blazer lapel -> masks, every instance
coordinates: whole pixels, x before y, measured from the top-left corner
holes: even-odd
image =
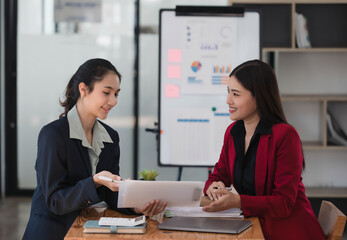
[[[86,169],[87,169],[89,175],[92,175],[92,171],[90,163],[90,161],[87,148],[83,147],[82,144],[81,140],[75,139],[75,142],[78,147],[80,153],[82,157],[82,160]]]
[[[268,135],[261,135],[259,143],[257,153],[257,159],[255,169],[255,185],[256,195],[258,196],[263,195],[265,194],[266,186],[265,184],[268,172],[267,173],[268,157],[268,151],[270,134]]]

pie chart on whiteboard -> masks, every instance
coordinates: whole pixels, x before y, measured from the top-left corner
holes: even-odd
[[[191,66],[192,71],[195,72],[199,71],[200,70],[202,65],[201,64],[199,61],[194,61]]]

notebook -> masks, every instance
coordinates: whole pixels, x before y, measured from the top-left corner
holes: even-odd
[[[135,226],[105,226],[99,225],[99,221],[97,220],[89,220],[84,224],[83,228],[84,227],[83,233],[121,233],[138,234],[142,234],[146,232],[147,225],[147,221],[143,224]]]
[[[243,220],[221,219],[210,218],[192,217],[181,217],[177,216],[172,218],[158,225],[158,229],[163,230],[174,230],[189,231],[204,232],[221,233],[238,234],[240,233],[252,225],[252,220]]]

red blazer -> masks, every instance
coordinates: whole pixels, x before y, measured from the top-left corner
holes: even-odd
[[[255,174],[255,184],[256,196],[240,195],[242,209],[245,217],[254,216],[259,217],[265,239],[296,240],[313,240],[326,239],[318,221],[305,194],[305,189],[301,178],[303,158],[300,139],[295,129],[287,124],[277,124],[272,127],[272,133],[260,136],[256,159]],[[233,137],[230,132],[235,123],[233,123],[227,128],[224,139],[224,143],[219,160],[216,164],[205,185],[204,194],[213,181],[222,181],[227,187],[233,183],[233,173],[236,154],[234,146]]]

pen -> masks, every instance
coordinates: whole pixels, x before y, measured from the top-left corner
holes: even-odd
[[[103,180],[111,182],[119,183],[122,181],[120,180],[121,181],[116,180],[103,176],[99,176],[96,178]]]
[[[231,191],[233,189],[231,187],[227,187],[224,189]],[[214,189],[221,189],[221,187],[214,187]]]

